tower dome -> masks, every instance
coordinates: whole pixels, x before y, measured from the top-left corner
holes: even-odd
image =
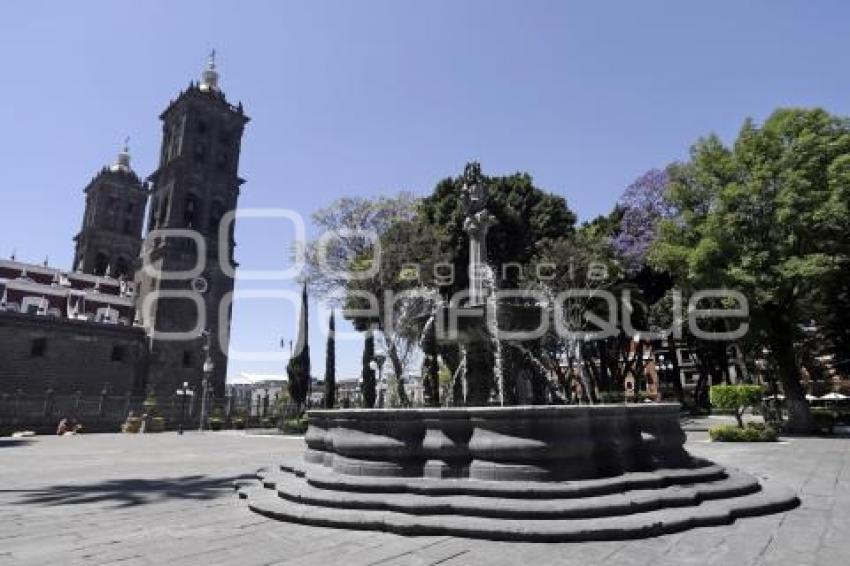
[[[121,152],[118,154],[116,162],[110,166],[110,171],[117,172],[117,171],[128,172],[132,172],[132,169],[130,165],[130,156],[128,144],[129,144],[129,136],[125,140],[124,145]]]
[[[203,91],[218,91],[219,87],[218,84],[219,74],[216,69],[216,53],[213,49],[208,60],[206,69],[203,71],[201,81],[198,87]]]

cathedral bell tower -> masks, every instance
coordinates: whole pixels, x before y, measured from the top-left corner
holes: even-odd
[[[219,340],[221,329],[229,333],[230,309],[221,302],[233,289],[232,267],[234,243],[232,222],[220,231],[225,214],[236,209],[240,186],[245,182],[237,175],[241,140],[248,119],[241,105],[230,105],[221,89],[213,51],[200,83],[192,83],[172,101],[161,115],[163,135],[158,169],[150,176],[151,188],[147,235],[141,254],[141,263],[136,275],[140,320],[147,330],[151,351],[147,387],[162,395],[169,395],[186,380],[197,390],[201,383],[207,351],[214,367],[210,382],[211,391],[218,396],[223,395],[227,368],[227,346]],[[208,341],[200,331],[210,332]],[[221,243],[228,248],[219,253]]]
[[[96,275],[107,275],[133,279],[133,264],[140,252],[144,214],[148,193],[143,183],[130,166],[130,156],[126,141],[114,164],[103,168],[89,183],[84,190],[86,197],[85,210],[81,230],[74,239],[76,245],[72,269],[76,271]]]

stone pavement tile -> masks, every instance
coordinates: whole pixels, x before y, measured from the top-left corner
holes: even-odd
[[[199,532],[186,536],[159,539],[154,537],[131,544],[121,544],[122,548],[139,552],[159,563],[167,562],[171,564],[182,563],[208,564],[218,562],[217,556],[229,555],[241,549],[251,549],[245,556],[251,556],[252,560],[266,549],[271,550],[261,563],[269,563],[279,558],[280,554],[278,547],[296,547],[298,542],[293,539],[283,539],[271,535],[264,527],[239,528],[238,524],[234,524],[228,529],[226,525],[214,532]]]
[[[836,502],[836,497],[834,494],[828,495],[822,495],[810,493],[801,494],[801,508],[822,511],[832,509]]]
[[[61,442],[49,437],[16,449],[14,468],[0,461],[0,485],[9,490],[37,490],[36,495],[67,495],[68,477],[91,499],[88,503],[54,504],[18,493],[0,491],[0,566],[116,564],[138,565],[299,564],[453,564],[457,565],[556,564],[590,566],[600,564],[722,564],[726,566],[764,566],[768,564],[845,564],[850,553],[850,441],[834,439],[794,439],[783,445],[688,445],[699,454],[803,490],[803,507],[783,514],[739,520],[728,526],[696,529],[682,533],[637,541],[546,544],[525,544],[442,537],[403,537],[377,532],[348,531],[281,523],[253,514],[226,489],[206,489],[194,498],[183,498],[173,479],[195,475],[212,478],[236,477],[268,463],[275,453],[301,450],[301,442],[209,434],[165,435],[129,439],[120,435],[89,435],[76,438],[79,442]],[[163,485],[150,493],[135,488],[129,495],[144,499],[145,504],[116,508],[127,497],[114,482],[126,482],[127,477],[144,485],[149,480]],[[52,503],[70,503],[73,499],[60,499]],[[15,554],[7,549],[16,543]]]
[[[743,534],[750,536],[755,533],[761,533],[770,532],[776,529],[782,523],[783,519],[787,513],[779,513],[770,515],[755,517],[749,517],[738,519],[728,528],[730,532],[738,534]],[[795,510],[791,512],[796,512],[799,510]]]
[[[825,522],[813,522],[811,523],[787,523],[782,525],[777,531],[775,536],[776,542],[768,552],[766,556],[774,549],[779,548],[782,552],[786,549],[793,549],[798,552],[814,555],[817,551],[821,544],[822,537],[826,528]]]
[[[605,558],[605,564],[621,566],[643,566],[655,563],[663,553],[660,549],[643,546],[636,544],[630,544],[623,547]]]
[[[659,558],[660,563],[671,561],[682,565],[689,564],[710,564],[717,548],[722,544],[726,533],[716,532],[706,532],[702,529],[687,531],[685,536]]]
[[[468,552],[447,558],[440,562],[440,566],[507,566],[519,564],[534,564],[532,559],[518,549],[512,549],[511,543],[501,543],[489,541],[476,541],[470,541],[470,548]],[[550,555],[547,563],[569,565],[568,561]],[[516,545],[524,549],[529,545],[521,544]],[[543,546],[556,546],[543,543]]]
[[[380,548],[401,541],[405,544],[415,544],[395,535],[378,532],[334,529],[290,524],[271,521],[269,522],[283,528],[295,528],[300,533],[296,542],[285,546],[276,545],[277,555],[271,563],[292,566],[318,564],[328,565],[337,564],[348,564],[356,560],[363,561],[375,556],[374,560],[386,559],[386,555],[380,555]],[[407,549],[399,550],[397,546],[389,554],[393,556],[406,552]]]
[[[73,533],[73,540],[54,536],[55,530],[43,530],[37,535],[51,542],[47,545],[35,545],[32,550],[45,559],[49,559],[51,555],[62,555],[66,553],[77,556],[90,557],[105,553],[126,553],[136,549],[142,553],[149,551],[154,544],[159,548],[168,545],[170,541],[192,531],[208,536],[222,519],[214,514],[201,514],[205,518],[188,527],[173,520],[178,517],[185,521],[185,511],[178,515],[173,511],[167,514],[145,512],[144,520],[140,520],[140,510],[137,509],[137,516],[123,519],[113,520],[109,511],[103,511],[101,521],[109,525],[108,529],[81,528],[72,521],[64,526]],[[23,559],[27,553],[19,553]]]
[[[763,555],[775,542],[775,538],[769,533],[754,532],[745,534],[733,533],[726,537],[713,551],[707,564],[730,565],[750,565],[755,564],[762,560]]]
[[[775,546],[767,552],[761,561],[756,563],[759,566],[813,566],[817,561],[816,555],[785,548],[778,551]],[[831,566],[840,566],[846,562],[838,563]]]
[[[518,543],[471,540],[468,552],[445,561],[440,564],[461,565],[474,565],[483,564],[503,565],[526,564],[556,564],[566,566],[585,566],[599,564],[617,564],[610,561],[610,557],[622,548],[626,543],[619,541],[575,543]]]
[[[407,554],[404,559],[400,559],[400,564],[406,560],[408,564],[439,564],[460,556],[469,552],[471,547],[472,540],[452,537],[441,537],[416,549]],[[387,564],[395,564],[395,561],[391,561]]]
[[[652,562],[653,566],[679,566],[698,565],[702,566],[712,563],[712,555],[710,551],[704,550],[698,554],[688,555],[674,555],[676,556],[667,555],[660,557]],[[726,566],[744,566],[745,563],[741,563],[734,561],[729,561],[722,563]]]
[[[399,562],[410,563],[416,559],[412,556],[415,551],[433,545],[444,539],[444,537],[407,537],[382,533],[380,537],[373,537],[372,541],[380,540],[382,544],[366,546],[353,551],[346,554],[344,561],[336,562],[348,566],[364,566],[376,564],[390,564]]]
[[[850,563],[850,554],[845,544],[844,548],[833,546],[822,546],[819,548],[815,558],[814,564],[818,566],[838,566]]]
[[[843,545],[847,546],[850,530],[850,517],[844,517],[839,524],[834,519],[821,538],[821,544],[824,546],[834,546],[839,547]],[[844,512],[850,514],[850,508],[849,508]],[[847,561],[850,562],[850,556]]]

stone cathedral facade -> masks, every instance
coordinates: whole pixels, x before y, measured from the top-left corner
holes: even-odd
[[[169,398],[185,381],[198,392],[204,377],[204,361],[213,362],[208,382],[211,396],[224,396],[227,367],[227,344],[231,312],[229,300],[234,287],[234,214],[243,180],[238,173],[242,137],[248,120],[241,104],[231,104],[221,89],[213,53],[199,83],[192,82],[161,112],[162,140],[157,169],[143,180],[133,169],[126,145],[114,164],[100,170],[84,189],[85,209],[80,230],[75,236],[74,264],[68,270],[10,259],[0,261],[0,425],[21,413],[21,398],[44,397],[44,413],[67,412],[57,405],[68,396],[79,400],[118,395]]]

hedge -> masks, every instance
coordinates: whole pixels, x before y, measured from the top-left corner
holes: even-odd
[[[709,430],[709,435],[712,441],[731,442],[773,442],[778,440],[778,435],[775,429],[761,423],[747,423],[744,427],[728,424],[720,425],[713,427]]]

